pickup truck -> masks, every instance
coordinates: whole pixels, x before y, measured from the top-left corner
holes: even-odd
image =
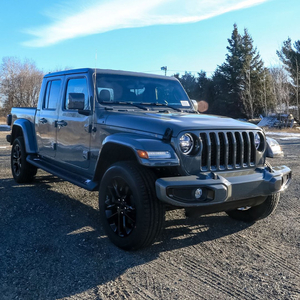
[[[266,161],[266,157],[273,157],[280,146],[273,140],[267,139],[262,129],[252,124],[228,118],[201,114],[197,111],[178,80],[172,77],[130,72],[86,68],[52,73],[45,75],[42,84],[37,108],[13,108],[6,121],[12,128],[6,140],[12,145],[11,156],[11,168],[13,177],[17,183],[32,182],[39,168],[90,191],[99,190],[99,219],[109,239],[121,249],[133,250],[152,244],[162,231],[166,209],[186,208],[187,215],[192,210],[199,215],[224,211],[231,217],[246,222],[253,222],[269,216],[275,209],[280,197],[280,193],[287,188],[291,180],[291,170],[285,166],[273,167]]]

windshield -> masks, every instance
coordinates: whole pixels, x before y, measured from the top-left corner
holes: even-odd
[[[119,103],[121,102],[138,103],[145,105],[162,105],[175,106],[179,108],[190,108],[190,102],[185,92],[178,81],[171,80],[132,76],[118,75],[107,75],[99,74],[97,78],[97,87],[98,101],[101,103]]]

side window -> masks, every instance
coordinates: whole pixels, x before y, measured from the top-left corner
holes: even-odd
[[[67,89],[65,97],[65,100],[64,109],[69,109],[69,94],[84,94],[85,102],[84,110],[89,110],[90,108],[88,93],[88,88],[86,78],[73,78],[75,79],[70,79],[67,84]]]
[[[57,103],[59,99],[60,92],[61,86],[61,80],[54,80],[48,82],[47,85],[44,102],[43,108],[46,109],[56,109]]]

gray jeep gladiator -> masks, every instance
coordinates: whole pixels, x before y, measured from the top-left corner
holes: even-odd
[[[114,244],[123,249],[137,249],[152,244],[163,228],[165,209],[183,208],[203,214],[225,211],[230,217],[244,221],[252,222],[266,217],[274,211],[279,200],[281,192],[287,188],[291,179],[291,171],[287,166],[272,167],[266,163],[266,157],[275,155],[271,150],[279,147],[272,140],[269,144],[263,130],[255,125],[228,118],[201,114],[197,111],[178,80],[170,77],[120,71],[94,69],[78,69],[47,74],[43,80],[37,108],[13,108],[6,121],[12,128],[6,140],[12,145],[11,156],[11,166],[12,174],[16,182],[21,183],[29,182],[33,180],[39,168],[90,191],[99,190],[99,218],[107,235]]]

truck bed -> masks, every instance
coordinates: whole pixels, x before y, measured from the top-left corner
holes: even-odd
[[[36,112],[36,108],[34,107],[13,107],[11,112],[12,116],[12,122],[13,124],[16,119],[26,119],[33,123],[34,125],[34,120]]]

